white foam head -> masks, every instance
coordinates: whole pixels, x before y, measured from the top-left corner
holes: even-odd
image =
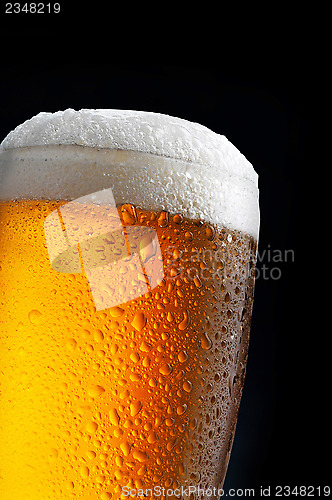
[[[204,126],[181,119],[156,113],[124,110],[67,110],[54,113],[40,113],[17,127],[3,141],[0,148],[1,157],[18,164],[25,162],[25,173],[32,164],[35,172],[33,180],[25,176],[23,186],[18,172],[7,172],[5,185],[0,196],[8,195],[10,179],[15,180],[16,198],[30,195],[69,199],[111,186],[117,203],[129,202],[147,209],[157,210],[164,209],[173,213],[178,212],[192,218],[199,218],[258,236],[259,217],[258,200],[258,177],[249,161],[224,137],[213,132]]]

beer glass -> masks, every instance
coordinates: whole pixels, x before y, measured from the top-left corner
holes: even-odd
[[[257,175],[245,157],[225,138],[200,125],[165,115],[135,111],[70,109],[60,113],[41,113],[13,130],[2,143],[0,153],[0,350],[0,496],[1,500],[112,499],[140,496],[147,498],[218,498],[224,479],[232,445],[245,372],[254,288],[254,274],[259,221]]]

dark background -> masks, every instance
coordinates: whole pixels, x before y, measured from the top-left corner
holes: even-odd
[[[315,231],[310,216],[313,200],[308,198],[307,168],[310,164],[308,154],[312,86],[306,55],[300,51],[301,41],[297,37],[286,47],[279,42],[284,36],[284,25],[274,32],[278,37],[275,43],[265,38],[270,26],[262,32],[256,45],[248,47],[246,36],[242,41],[240,50],[230,53],[228,41],[209,34],[199,52],[192,38],[182,38],[176,51],[178,57],[160,57],[161,46],[165,55],[165,45],[160,42],[166,32],[145,44],[150,29],[145,30],[145,37],[130,37],[131,50],[121,52],[115,42],[123,46],[128,38],[128,30],[119,19],[112,19],[112,24],[121,23],[120,35],[109,31],[109,37],[101,39],[97,28],[90,32],[76,28],[69,43],[58,44],[69,25],[41,24],[25,21],[23,29],[12,16],[9,22],[5,18],[3,47],[7,50],[1,64],[0,95],[0,139],[4,138],[14,127],[41,111],[52,112],[68,108],[110,108],[143,110],[164,113],[200,123],[227,137],[252,163],[259,175],[261,218],[259,249],[261,257],[266,250],[284,252],[288,250],[286,262],[270,262],[266,255],[258,265],[259,273],[257,281],[247,373],[238,422],[225,488],[254,488],[258,497],[261,486],[323,486],[329,483],[329,412],[328,328],[319,326],[316,318],[320,311],[319,293],[314,280],[318,267],[311,264],[315,256]],[[87,52],[84,41],[98,40]],[[168,30],[166,46],[173,35],[172,30]],[[104,49],[102,58],[97,58],[101,45]]]

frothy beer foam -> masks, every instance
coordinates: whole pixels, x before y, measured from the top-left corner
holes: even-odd
[[[111,187],[117,204],[129,202],[149,210],[167,210],[173,213],[178,212],[187,217],[201,219],[245,232],[257,238],[259,225],[258,188],[258,177],[249,161],[223,136],[217,134],[205,127],[182,119],[156,113],[124,110],[67,110],[54,113],[40,113],[17,127],[3,140],[0,150],[0,199],[22,198],[26,197],[70,200]]]

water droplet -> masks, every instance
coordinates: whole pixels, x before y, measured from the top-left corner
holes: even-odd
[[[162,423],[164,421],[164,417],[160,416],[161,417],[156,417],[155,422],[155,427],[159,427]]]
[[[183,384],[183,389],[187,392],[191,392],[192,388],[193,387],[191,382],[189,381],[185,381]]]
[[[144,340],[141,344],[139,348],[140,348],[141,351],[145,352],[149,352],[151,349],[153,347]]]
[[[110,315],[115,318],[117,318],[121,316],[124,312],[124,309],[121,308],[117,306],[115,307],[111,307],[109,310]]]
[[[174,438],[167,442],[167,443],[166,447],[168,451],[171,451],[177,443],[177,438]]]
[[[177,248],[175,248],[172,255],[173,259],[173,261],[175,260],[179,260],[182,256],[182,251]],[[169,284],[172,285],[174,284]],[[167,290],[170,291],[172,290]]]
[[[154,388],[155,387],[157,386],[157,383],[155,379],[153,378],[152,377],[149,381],[149,386]]]
[[[189,231],[187,231],[184,236],[185,236],[186,241],[192,241],[193,239],[193,233]]]
[[[111,493],[107,492],[103,492],[101,495],[101,500],[110,500],[112,496]]]
[[[118,426],[120,421],[120,418],[116,409],[114,408],[112,408],[109,412],[109,414],[110,420],[113,425]]]
[[[66,346],[70,351],[74,351],[77,345],[76,339],[72,338],[70,339],[66,342]]]
[[[131,324],[137,331],[141,331],[144,327],[146,324],[146,317],[144,313],[143,312],[140,312],[136,313]]]
[[[83,478],[87,478],[88,477],[90,472],[88,467],[86,466],[82,466],[80,469],[80,473]]]
[[[138,353],[136,352],[134,352],[130,354],[130,359],[135,363],[137,363],[140,359],[140,357]]]
[[[145,237],[140,240],[139,248],[139,252],[142,260],[144,264],[153,257],[156,253],[158,247],[155,241],[149,237]],[[145,282],[145,279],[143,275],[143,279],[141,281]]]
[[[182,415],[186,412],[188,407],[187,404],[182,404],[177,407],[177,411],[176,409],[178,415]]]
[[[158,223],[159,227],[167,227],[168,225],[169,220],[169,216],[167,212],[163,211],[164,212],[161,212],[158,218]]]
[[[126,205],[122,205],[121,210],[123,220],[124,224],[129,225],[131,225],[135,223],[137,219],[135,207],[134,206],[129,204],[124,204]]]
[[[66,484],[66,488],[69,492],[70,491],[74,489],[74,482],[72,481],[67,481]]]
[[[179,214],[177,214],[173,216],[173,221],[174,223],[179,224],[183,221],[183,217]]]
[[[159,368],[159,372],[163,375],[168,376],[172,371],[172,366],[170,364],[166,363]]]
[[[195,472],[197,473],[191,473],[190,475],[190,479],[197,482],[199,481],[201,476],[200,472]]]
[[[183,331],[184,330],[187,328],[190,323],[190,315],[189,310],[187,310],[182,314],[184,314],[184,318],[182,322],[178,325],[178,328]]]
[[[150,366],[151,360],[147,355],[143,360],[142,363],[142,365],[146,368]]]
[[[168,312],[167,315],[167,319],[169,322],[173,322],[174,320],[174,316],[172,312]]]
[[[210,226],[209,225],[206,229],[206,238],[210,241],[212,241],[214,237],[215,233],[214,229]]]
[[[147,469],[145,465],[144,465],[138,469],[137,474],[140,476],[144,475],[146,473]]]
[[[227,304],[229,303],[231,299],[230,298],[230,294],[227,292],[225,295],[225,303]]]
[[[102,386],[98,385],[93,385],[88,388],[88,395],[93,398],[97,397],[103,393],[105,392],[105,390]]]
[[[181,363],[186,361],[188,358],[188,353],[187,355],[186,351],[180,351],[178,354],[178,359]]]
[[[137,401],[130,404],[130,412],[131,416],[134,416],[138,414],[141,410],[143,406],[141,402],[139,401]]]
[[[147,453],[136,449],[133,451],[133,455],[134,459],[139,461],[140,462],[145,462],[148,458]]]
[[[36,309],[33,310],[31,310],[28,315],[29,321],[33,324],[38,325],[41,323],[43,314],[38,310]]]
[[[88,453],[87,454],[88,458],[92,460],[93,459],[96,457],[96,453],[94,451],[90,450],[86,452]]]
[[[208,336],[206,332],[205,331],[201,339],[201,345],[203,349],[207,350],[211,349],[212,345],[212,341],[211,340]]]
[[[150,444],[154,443],[156,442],[158,437],[156,433],[153,431],[152,430],[149,434],[147,439]]]
[[[87,431],[92,434],[93,433],[95,433],[98,428],[98,424],[96,422],[92,421],[91,421],[87,423],[86,428]]]
[[[26,354],[26,352],[23,346],[20,346],[18,350],[18,353],[20,357],[24,357]]]
[[[55,459],[58,457],[58,450],[54,448],[51,448],[50,453],[50,458]]]
[[[194,283],[197,288],[201,288],[202,287],[202,283],[199,277],[196,276],[193,281],[194,281]]]
[[[94,331],[93,337],[94,337],[95,342],[102,342],[104,338],[104,335],[102,331],[98,329],[99,330]]]
[[[127,442],[124,442],[120,444],[120,448],[124,455],[124,456],[128,456],[130,453],[131,448],[131,444]]]
[[[173,407],[169,404],[167,408],[167,414],[172,414],[173,412]]]

